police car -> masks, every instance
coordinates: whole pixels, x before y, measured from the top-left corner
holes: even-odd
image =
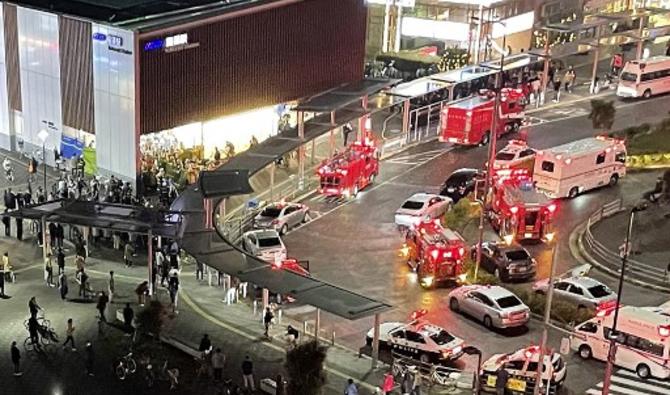
[[[505,368],[509,375],[506,387],[506,393],[532,393],[536,378],[540,351],[538,346],[530,346],[509,354],[496,354],[483,363],[480,375],[482,391],[495,391],[498,371]],[[550,392],[555,394],[557,389],[561,387],[565,381],[567,375],[567,371],[565,362],[560,354],[552,351],[548,351],[544,354],[542,375],[543,387],[549,380],[550,386]]]
[[[496,154],[493,165],[493,169],[497,171],[497,173],[504,173],[505,169],[525,169],[531,172],[533,171],[536,153],[534,149],[528,147],[528,146],[524,141],[518,140],[511,140],[503,149]]]
[[[411,357],[425,363],[440,363],[454,360],[463,355],[463,340],[451,334],[441,327],[429,323],[421,318],[425,314],[425,310],[420,312],[412,314],[412,319],[409,323],[393,322],[382,323],[380,327],[379,342],[380,347],[387,347],[397,353]],[[369,330],[366,337],[366,345],[372,346],[374,328]]]

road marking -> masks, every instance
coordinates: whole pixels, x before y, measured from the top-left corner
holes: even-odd
[[[670,393],[670,383],[655,379],[641,379],[634,373],[624,369],[620,369],[611,376],[610,394],[615,395],[641,395],[645,394],[652,395],[658,395]],[[593,395],[601,395],[604,382],[599,382],[595,387],[586,391],[586,394]]]

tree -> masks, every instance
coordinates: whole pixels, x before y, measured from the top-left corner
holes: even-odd
[[[443,223],[447,227],[460,233],[462,233],[467,225],[475,218],[479,217],[479,206],[472,204],[468,197],[461,199],[445,214]]]
[[[164,325],[167,312],[164,305],[160,301],[152,300],[149,305],[138,313],[136,319],[140,331],[145,334],[151,334],[157,339],[159,338]]]
[[[305,343],[299,344],[287,353],[285,366],[288,374],[288,395],[317,395],[321,393],[321,388],[326,384],[326,377],[324,371],[324,363],[327,352],[327,348],[319,345],[316,341],[311,341]]]
[[[592,121],[593,129],[599,129],[610,130],[614,122],[616,110],[613,101],[609,101],[594,99],[596,100],[591,100],[591,111],[588,117]]]

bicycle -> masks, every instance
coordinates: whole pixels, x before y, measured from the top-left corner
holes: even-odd
[[[130,375],[135,373],[137,368],[137,364],[133,358],[133,352],[131,351],[119,359],[115,367],[115,373],[118,379],[123,381]]]

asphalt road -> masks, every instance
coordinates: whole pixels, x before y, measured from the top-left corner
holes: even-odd
[[[482,167],[486,159],[486,147],[469,148],[455,147],[435,141],[414,148],[384,162],[375,184],[360,193],[357,199],[349,202],[327,200],[318,195],[308,196],[305,201],[319,217],[284,237],[290,256],[309,260],[311,273],[322,279],[388,302],[395,308],[383,316],[383,321],[405,321],[411,311],[422,308],[429,310],[429,319],[483,350],[486,357],[496,353],[513,351],[540,340],[541,324],[532,320],[527,330],[499,333],[489,332],[478,323],[451,312],[444,300],[450,289],[423,290],[414,282],[405,263],[398,253],[403,241],[393,222],[393,214],[406,198],[418,191],[435,191],[451,172],[461,167]],[[654,174],[636,173],[622,180],[618,186],[589,192],[574,199],[561,201],[556,219],[559,241],[557,274],[577,265],[568,248],[569,233],[600,206],[623,195],[631,196],[653,186]],[[532,114],[533,125],[528,132],[528,144],[534,148],[543,149],[596,134],[586,116],[591,108],[586,100],[546,109]],[[617,113],[614,130],[646,122],[657,122],[667,114],[659,109],[670,109],[670,97],[666,96],[643,102],[617,102]],[[603,364],[591,361],[584,362],[573,356],[567,356],[570,378],[567,385],[572,393],[583,393],[601,379]],[[322,326],[335,331],[339,341],[353,348],[363,345],[364,334],[372,325],[371,319],[344,323],[324,313]],[[623,303],[638,305],[658,304],[668,297],[627,285]],[[551,252],[544,244],[527,246],[538,261],[538,279],[549,276]],[[472,369],[475,360],[465,357],[455,363],[460,368]],[[554,329],[550,333],[550,345],[558,347],[562,334]],[[594,273],[615,287],[613,280]],[[500,147],[513,135],[499,141]]]

